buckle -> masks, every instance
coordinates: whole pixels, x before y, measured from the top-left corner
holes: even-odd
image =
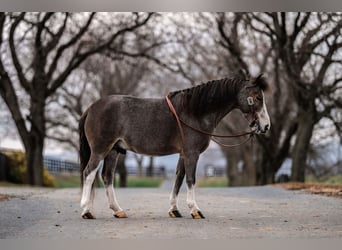
[[[249,96],[248,98],[247,96],[247,102],[249,106],[255,105],[254,104],[254,102],[253,97]]]

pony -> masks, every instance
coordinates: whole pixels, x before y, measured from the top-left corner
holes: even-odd
[[[263,76],[258,76],[250,79],[228,78],[210,81],[194,87],[171,92],[164,98],[140,98],[127,95],[111,95],[98,100],[91,105],[80,118],[79,125],[80,146],[79,148],[82,194],[80,205],[82,210],[81,216],[85,219],[96,219],[93,211],[94,191],[94,180],[99,169],[99,162],[104,160],[101,176],[103,180],[110,209],[112,209],[115,217],[120,218],[127,218],[126,214],[117,201],[113,184],[114,173],[119,154],[125,154],[127,150],[146,155],[155,156],[160,156],[178,153],[179,158],[176,170],[176,177],[170,197],[170,208],[168,213],[171,218],[182,217],[178,209],[178,194],[185,176],[187,189],[187,203],[192,217],[196,219],[205,218],[195,200],[196,165],[200,154],[207,149],[211,138],[211,134],[220,121],[233,109],[238,109],[242,112],[249,123],[252,134],[264,134],[270,129],[270,119],[267,111],[264,93],[269,86]]]

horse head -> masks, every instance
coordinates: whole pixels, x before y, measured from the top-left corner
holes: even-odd
[[[245,85],[240,91],[238,95],[238,104],[239,108],[244,114],[250,125],[251,129],[257,133],[266,133],[270,128],[270,120],[266,106],[265,99],[264,91],[268,90],[268,85],[264,78],[260,74],[257,78],[252,78],[248,81],[246,81]]]

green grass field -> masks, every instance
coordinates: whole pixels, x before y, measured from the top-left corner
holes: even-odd
[[[129,176],[127,180],[127,187],[145,188],[158,187],[160,186],[164,179],[162,178],[139,177],[133,177]],[[55,175],[56,184],[56,188],[80,187],[80,177],[77,175]],[[103,184],[101,180],[99,186],[103,188]],[[116,186],[119,184],[117,182]]]
[[[227,177],[205,177],[198,180],[197,187],[227,187],[228,185],[228,181]]]
[[[209,177],[203,178],[205,177],[198,179],[197,187],[227,187],[228,182],[227,177]],[[342,175],[337,175],[335,176],[325,177],[321,179],[314,178],[313,176],[307,176],[305,182],[308,183],[317,183],[329,185],[342,185]]]
[[[160,186],[164,180],[163,178],[157,178],[143,177],[139,178],[129,176],[127,182],[127,187],[146,188],[155,188]],[[54,176],[56,183],[56,188],[63,188],[80,187],[80,177],[77,175],[56,175]],[[202,177],[197,182],[197,187],[227,187],[228,181],[226,177],[208,177],[206,178]],[[306,176],[306,183],[318,183],[330,185],[342,185],[342,175],[335,175],[337,176],[326,177],[318,180],[312,176]],[[23,184],[15,184],[7,182],[0,182],[0,186],[6,186],[10,187],[17,186],[30,186]],[[104,187],[102,181],[100,183],[100,187]],[[119,182],[115,185],[118,186]]]
[[[54,176],[56,183],[56,188],[65,188],[76,187],[80,187],[80,177],[77,175],[54,175]]]
[[[312,176],[307,176],[305,182],[310,183],[318,183],[330,185],[342,185],[342,175],[334,175],[336,176],[325,177],[318,179]]]

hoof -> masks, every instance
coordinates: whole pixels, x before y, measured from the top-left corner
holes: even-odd
[[[170,211],[168,212],[170,217],[173,218],[181,218],[182,216],[178,210],[172,210],[174,211]]]
[[[195,219],[204,219],[205,218],[203,214],[202,215],[201,211],[198,210],[198,211],[191,213],[192,218]]]
[[[127,214],[123,211],[118,211],[120,212],[116,212],[114,215],[115,218],[128,218]]]
[[[96,218],[91,212],[87,212],[81,216],[83,217],[81,218],[86,219],[96,219]]]

